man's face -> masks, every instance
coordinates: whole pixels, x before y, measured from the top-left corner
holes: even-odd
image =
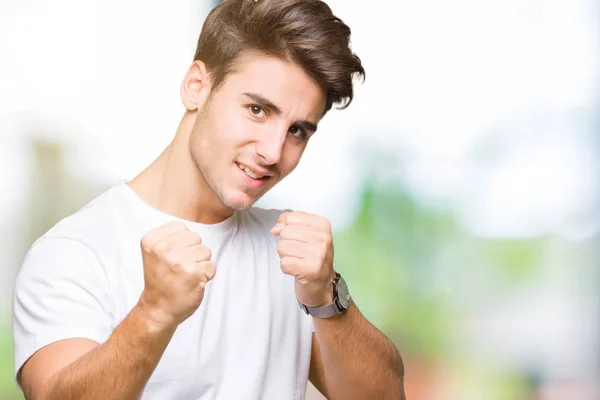
[[[247,209],[271,188],[295,169],[308,142],[323,114],[326,99],[323,90],[295,64],[287,63],[277,58],[264,56],[253,56],[242,59],[234,72],[229,75],[211,99],[198,114],[190,139],[190,150],[192,158],[206,183],[222,204],[231,209]]]

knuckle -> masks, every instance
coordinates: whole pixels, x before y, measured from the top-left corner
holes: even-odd
[[[197,234],[197,233],[187,230],[189,231],[185,232],[183,237],[181,237],[187,241],[189,240],[192,244],[192,245],[201,244],[202,242],[200,235]]]
[[[292,263],[286,258],[282,258],[280,262],[280,266],[283,273],[284,272],[285,274],[289,274],[291,271],[293,267]]]
[[[158,241],[160,242],[155,243],[151,246],[150,251],[160,256],[165,256],[169,253],[170,253],[171,248],[170,244],[166,241]]]
[[[281,229],[280,233],[280,237],[283,238],[287,237],[289,235],[290,231],[290,225],[286,225]]]
[[[202,246],[201,249],[202,252],[201,253],[202,258],[206,260],[210,260],[212,256],[212,252],[210,248],[206,246]]]
[[[206,269],[207,276],[209,280],[213,279],[216,274],[216,266],[214,262],[207,262],[207,271]]]
[[[197,272],[197,269],[194,263],[185,263],[181,265],[181,268],[186,275],[194,276]]]
[[[284,251],[285,247],[285,242],[282,240],[281,239],[277,245],[277,252],[280,254]]]
[[[179,253],[174,251],[169,251],[164,254],[164,260],[168,265],[173,266],[179,266],[181,263],[181,258]]]
[[[292,265],[292,259],[289,257],[283,257],[282,259],[281,257],[280,263],[282,267],[291,267]]]
[[[148,251],[153,247],[153,242],[150,235],[148,234],[147,234],[143,236],[140,241],[140,245],[143,250],[147,252]]]
[[[191,232],[190,230],[190,232],[193,237],[193,239],[192,239],[195,245],[196,244],[198,245],[202,244],[202,239],[200,235],[194,232]]]
[[[150,251],[152,253],[157,256],[157,257],[166,261],[168,261],[168,257],[172,252],[173,251],[171,247],[168,243],[159,243],[154,245]]]
[[[212,279],[215,276],[216,272],[216,266],[213,262],[209,261],[206,261],[200,264],[200,268],[198,268],[198,273],[201,280],[204,279],[207,281]]]
[[[292,269],[288,267],[284,266],[281,266],[281,270],[284,274],[288,275],[292,275]]]
[[[281,232],[279,235],[279,236],[282,240],[286,240],[290,239],[294,237],[294,228],[290,225],[286,225],[281,231]]]
[[[322,231],[319,236],[320,238],[320,242],[325,243],[323,244],[328,245],[331,243],[332,239],[331,235],[330,233],[326,231]]]

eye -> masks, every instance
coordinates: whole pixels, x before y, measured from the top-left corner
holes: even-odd
[[[308,136],[306,132],[301,128],[295,125],[293,126],[291,126],[289,131],[297,138],[302,139],[306,139]]]
[[[265,118],[267,115],[266,110],[260,106],[256,105],[251,105],[249,106],[248,107],[249,112],[250,111],[253,116],[260,118]]]

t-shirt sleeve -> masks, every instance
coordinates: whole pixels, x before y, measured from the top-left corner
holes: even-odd
[[[112,320],[107,279],[102,266],[95,253],[85,244],[79,241],[66,238],[42,237],[31,248],[26,256],[15,283],[13,309],[13,328],[15,377],[22,366],[36,351],[54,342],[71,338],[86,338],[103,344],[112,332]]]

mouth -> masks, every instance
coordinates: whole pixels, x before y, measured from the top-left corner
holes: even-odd
[[[243,164],[236,162],[237,167],[242,171],[250,178],[257,181],[264,180],[268,179],[271,176],[267,174],[259,174],[258,172]]]

